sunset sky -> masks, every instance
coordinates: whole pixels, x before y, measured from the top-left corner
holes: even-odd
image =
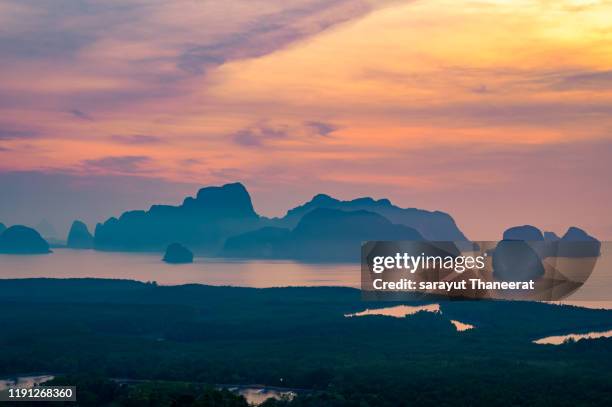
[[[349,0],[247,0],[201,1],[165,0],[0,0],[0,222],[36,224],[45,217],[61,231],[77,216],[92,224],[128,209],[145,208],[156,202],[177,203],[203,186],[241,181],[249,188],[258,213],[274,217],[322,192],[345,199],[361,196],[387,197],[399,206],[448,211],[471,239],[496,239],[509,226],[528,223],[560,234],[573,224],[602,239],[612,239],[612,1],[584,0],[427,0],[419,1]]]

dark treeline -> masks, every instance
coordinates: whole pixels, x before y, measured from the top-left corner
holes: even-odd
[[[612,339],[589,340],[558,346],[535,345],[530,341],[548,335],[612,328],[612,312],[528,302],[441,302],[441,314],[422,312],[402,319],[376,316],[345,318],[345,314],[373,307],[391,306],[397,303],[362,303],[359,291],[346,288],[302,288],[256,289],[191,285],[170,287],[127,281],[95,280],[0,280],[0,347],[0,377],[44,371],[58,374],[58,382],[78,385],[79,405],[104,406],[245,405],[242,399],[214,389],[216,383],[254,384],[309,389],[292,401],[267,402],[267,406],[281,406],[526,405],[607,405],[612,399]],[[477,326],[472,330],[458,333],[450,322],[451,318]],[[113,382],[113,377],[155,381],[123,385]]]

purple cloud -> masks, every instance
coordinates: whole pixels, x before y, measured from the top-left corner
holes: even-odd
[[[33,138],[39,136],[39,132],[34,130],[28,129],[19,128],[9,125],[4,125],[0,123],[0,140],[26,139]]]
[[[78,109],[72,109],[67,112],[69,113],[76,118],[83,120],[89,121],[93,121],[94,120],[92,116],[87,113],[82,111]]]
[[[269,140],[282,139],[287,137],[286,129],[277,129],[263,125],[260,125],[255,127],[238,131],[231,136],[232,140],[237,144],[247,147],[259,147]]]
[[[146,156],[110,156],[97,159],[86,160],[82,162],[87,170],[101,170],[124,173],[136,173],[145,171],[144,170],[141,165],[151,162],[151,158]]]
[[[607,91],[612,89],[612,70],[606,71],[587,71],[569,75],[562,77],[551,86],[555,89],[564,91],[571,90],[596,90]]]
[[[286,2],[288,6],[272,13],[257,13],[249,23],[241,25],[241,29],[207,43],[191,45],[178,58],[177,67],[190,74],[203,74],[208,67],[220,65],[230,60],[260,57],[283,48],[296,41],[315,35],[336,25],[351,20],[369,13],[378,7],[381,7],[394,0],[381,0],[377,2],[372,2],[365,0],[334,0],[328,1],[308,0]]]
[[[161,138],[156,136],[139,134],[134,134],[132,135],[114,135],[110,136],[110,139],[115,142],[123,144],[133,145],[154,144],[159,143],[164,141]]]
[[[323,136],[328,136],[335,131],[338,130],[338,127],[332,124],[324,122],[315,121],[311,121],[306,123],[306,126],[314,130],[318,135]]]

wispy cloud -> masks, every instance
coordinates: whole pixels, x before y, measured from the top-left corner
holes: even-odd
[[[231,139],[237,144],[247,147],[261,147],[268,141],[282,139],[288,137],[287,129],[283,128],[273,128],[266,125],[259,125],[246,129],[240,130],[231,135]]]
[[[308,121],[305,126],[309,127],[315,131],[317,135],[324,136],[328,136],[339,128],[336,125],[329,123],[317,121]]]
[[[578,90],[599,91],[608,91],[612,90],[612,70],[606,71],[585,71],[563,76],[554,81],[554,83],[550,86],[554,89],[566,91]]]
[[[5,66],[13,71],[27,66],[30,76],[37,66],[53,66],[64,69],[68,75],[73,75],[73,86],[79,86],[81,77],[103,81],[112,78],[120,78],[118,85],[113,87],[101,86],[88,89],[85,101],[101,98],[118,101],[137,97],[150,98],[174,93],[185,76],[200,75],[210,69],[234,60],[258,57],[269,54],[342,23],[362,16],[396,0],[296,0],[289,2],[266,1],[250,4],[237,0],[222,2],[203,2],[192,0],[177,2],[144,2],[137,0],[114,2],[99,0],[78,1],[64,0],[4,0],[1,10],[6,11],[7,19],[0,19],[3,29],[0,33],[0,55]],[[67,89],[62,91],[66,103],[82,102],[83,91],[71,92]],[[76,117],[87,120],[96,114],[78,109],[68,109]]]
[[[68,111],[72,116],[81,120],[90,121],[94,121],[93,117],[89,114],[81,110],[77,109],[72,109]]]
[[[230,60],[258,57],[268,54],[283,48],[295,42],[317,34],[338,24],[354,19],[385,5],[394,2],[389,0],[370,1],[366,0],[333,0],[329,1],[313,0],[286,2],[286,7],[271,11],[256,13],[251,20],[241,25],[240,29],[218,39],[204,44],[195,44],[186,49],[179,57],[177,65],[180,69],[193,74],[202,74],[208,67],[220,65]]]
[[[162,143],[163,139],[157,136],[140,134],[134,134],[130,135],[114,135],[110,136],[110,139],[115,142],[122,144],[131,145],[141,145]]]
[[[145,172],[143,165],[150,163],[152,161],[150,157],[144,156],[110,156],[101,158],[82,161],[86,169],[95,171],[100,170],[113,173],[136,173]]]
[[[11,125],[8,125],[0,123],[0,140],[28,139],[31,138],[38,137],[40,133],[37,131],[30,129],[26,129]]]
[[[270,148],[273,142],[288,141],[307,143],[313,140],[313,136],[320,137],[328,137],[334,132],[340,128],[332,123],[317,121],[307,121],[302,123],[288,124],[272,124],[265,120],[256,124],[230,134],[230,138],[234,143],[244,147],[261,147],[265,146]]]

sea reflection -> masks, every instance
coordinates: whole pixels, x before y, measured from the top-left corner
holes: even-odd
[[[250,260],[220,259],[196,257],[194,264],[172,265],[161,262],[161,253],[128,253],[56,248],[52,254],[35,256],[0,255],[0,279],[29,278],[43,277],[48,278],[86,278],[127,279],[141,281],[155,281],[161,285],[201,284],[223,286],[255,287],[259,288],[293,286],[338,286],[359,288],[361,277],[359,264],[327,264],[303,263],[286,260]],[[612,284],[612,251],[604,251],[593,273],[582,288],[569,299],[555,303],[583,307],[612,309],[610,295]],[[399,308],[400,317],[407,315]]]
[[[372,309],[367,309],[363,311],[344,315],[346,317],[357,317],[370,316],[374,315],[401,318],[421,312],[429,312],[438,314],[442,314],[442,312],[439,304],[425,304],[427,305],[416,306],[400,305],[391,307]],[[456,320],[450,320],[450,321],[459,333],[465,331],[475,328],[476,326]]]
[[[425,312],[440,313],[440,304],[426,304],[428,305],[416,306],[400,305],[386,308],[368,309],[360,312],[349,314],[345,314],[345,317],[357,317],[371,315],[378,315],[402,318],[408,315],[412,315],[423,311]]]
[[[144,281],[155,281],[161,285],[203,284],[207,285],[253,287],[259,288],[293,286],[339,286],[360,287],[360,264],[331,264],[303,263],[286,260],[251,260],[219,259],[196,257],[193,264],[175,265],[167,264],[161,261],[162,254],[156,253],[127,253],[87,250],[53,249],[54,253],[48,255],[30,256],[0,255],[0,278],[33,278],[37,277],[56,278],[92,278],[125,279]]]
[[[474,325],[469,324],[454,320],[449,321],[454,325],[457,331],[460,332],[466,331],[474,328]]]
[[[612,330],[601,332],[591,332],[583,334],[571,334],[555,336],[551,336],[543,338],[533,341],[534,343],[539,344],[556,345],[560,345],[564,343],[572,341],[574,342],[583,339],[592,339],[605,338],[612,337]]]

